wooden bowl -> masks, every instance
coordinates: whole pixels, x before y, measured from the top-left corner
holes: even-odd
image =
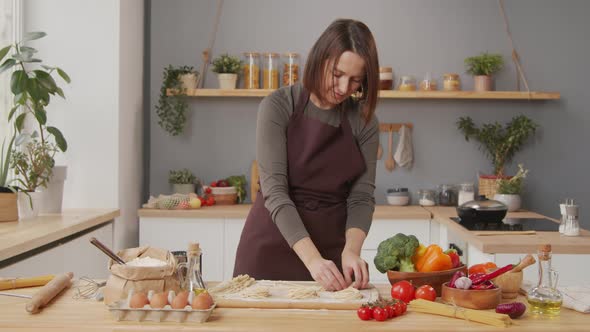
[[[497,286],[501,288],[502,298],[507,299],[513,299],[517,297],[523,281],[523,272],[522,271],[518,272],[508,272],[496,277],[493,281]]]
[[[215,200],[215,204],[218,205],[233,205],[237,203],[237,193],[232,193],[234,194],[212,194]]]
[[[497,288],[486,290],[467,290],[448,287],[448,283],[444,283],[442,286],[442,299],[445,303],[452,304],[462,307],[479,310],[488,309],[494,309],[501,302],[501,289]]]
[[[467,268],[464,264],[458,267],[453,269],[443,271],[431,272],[403,272],[388,270],[387,275],[389,280],[392,285],[397,282],[403,280],[409,281],[416,287],[424,285],[430,285],[437,291],[437,296],[441,296],[441,287],[443,283],[448,282],[456,271],[462,271],[467,275]]]

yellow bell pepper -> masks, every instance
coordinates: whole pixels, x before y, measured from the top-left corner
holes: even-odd
[[[414,254],[412,257],[412,264],[413,262],[415,266],[417,262],[421,257],[423,257],[426,251],[426,246],[422,245],[424,244],[419,244],[419,245],[415,250]]]

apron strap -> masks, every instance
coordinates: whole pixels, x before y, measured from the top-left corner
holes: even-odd
[[[300,93],[295,105],[294,112],[293,114],[299,116],[299,115],[303,115],[305,107],[306,107],[309,99],[309,92],[302,86]]]

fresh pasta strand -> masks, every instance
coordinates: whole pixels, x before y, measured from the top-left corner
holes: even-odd
[[[270,295],[269,287],[260,286],[256,286],[254,287],[249,287],[240,292],[239,294],[241,297],[248,298],[261,299],[268,298]]]
[[[219,296],[223,296],[223,295],[236,293],[250,286],[255,283],[255,279],[250,277],[250,276],[246,274],[244,275],[240,275],[235,277],[231,280],[225,281],[210,289],[209,291],[212,295]]]
[[[361,292],[357,289],[351,286],[347,288],[342,290],[331,293],[331,297],[335,299],[344,300],[351,300],[362,299],[363,296]]]

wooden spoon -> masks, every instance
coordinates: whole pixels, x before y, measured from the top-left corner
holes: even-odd
[[[383,150],[380,142],[379,144],[377,154],[377,159],[379,160],[381,159],[383,154]]]
[[[395,162],[393,158],[393,131],[390,127],[389,133],[388,144],[388,158],[385,162],[385,168],[390,172],[392,172],[395,167]]]

